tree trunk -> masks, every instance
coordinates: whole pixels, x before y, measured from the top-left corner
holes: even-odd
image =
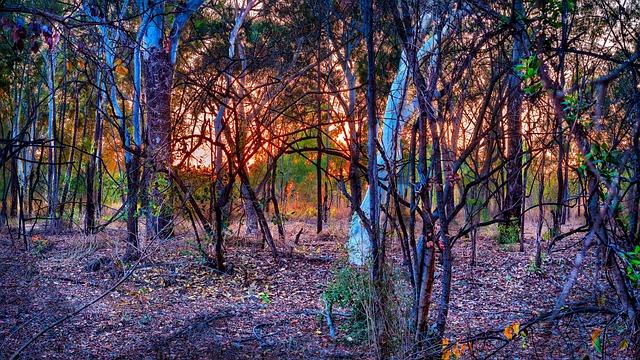
[[[173,75],[173,66],[170,61],[170,56],[164,49],[153,47],[146,54],[147,58],[143,67],[146,96],[148,146],[147,147],[147,184],[149,191],[149,201],[147,213],[147,224],[151,227],[147,230],[151,236],[163,239],[170,237],[173,232],[173,213],[171,199],[171,185],[172,147],[171,98]]]
[[[316,135],[316,145],[318,150],[316,154],[316,224],[316,233],[321,233],[323,226],[322,214],[323,210],[322,201],[322,152],[321,150],[323,146],[322,135],[322,106],[321,83],[321,61],[320,50],[321,46],[317,46],[317,63],[316,70],[317,90],[318,94],[316,100],[317,100],[316,109],[317,120]],[[318,29],[318,44],[321,45],[321,31]]]
[[[563,168],[565,153],[564,135],[562,133],[562,123],[563,119],[559,118],[556,118],[556,134],[555,134],[558,144],[558,151],[556,169],[556,175],[558,179],[557,188],[557,192],[555,208],[552,212],[553,220],[553,227],[552,236],[558,236],[561,232],[562,215],[564,203],[564,192],[565,182]]]
[[[98,202],[95,193],[96,187],[95,180],[100,152],[99,151],[99,144],[102,138],[103,128],[102,110],[103,102],[103,91],[98,91],[96,99],[96,108],[94,134],[93,138],[92,149],[87,167],[86,184],[87,198],[85,212],[85,226],[84,228],[85,234],[90,234],[95,231],[96,221],[96,205]],[[100,70],[98,70],[96,83],[98,87],[98,89],[103,90],[102,81],[102,75]]]
[[[255,193],[251,187],[249,182],[249,178],[247,174],[244,170],[240,170],[238,175],[239,175],[242,183],[247,191],[248,199],[254,210],[257,217],[258,223],[261,229],[263,236],[264,240],[269,246],[271,250],[273,257],[276,258],[277,256],[277,249],[271,233],[262,208],[257,198]]]
[[[71,185],[72,172],[75,158],[75,150],[77,146],[77,136],[79,125],[79,91],[77,83],[74,89],[74,97],[75,101],[74,105],[74,118],[73,133],[69,152],[68,163],[65,171],[64,182],[64,186],[61,200],[60,211],[60,218],[62,219]],[[70,219],[69,224],[71,228],[74,219]],[[77,81],[77,76],[73,78]]]
[[[255,235],[259,228],[257,211],[255,209],[251,199],[249,187],[251,185],[247,185],[242,181],[240,188],[242,199],[243,206],[245,211],[246,219],[246,235]]]
[[[127,229],[126,250],[123,259],[126,261],[138,260],[140,253],[138,235],[138,208],[137,210],[139,189],[140,169],[138,154],[133,154],[133,156],[130,160],[125,162],[127,177],[127,196],[126,200],[127,222]]]
[[[283,218],[280,212],[278,201],[275,189],[276,185],[277,167],[277,159],[272,160],[271,178],[270,191],[270,195],[274,210],[274,215],[278,230],[280,242],[284,244],[285,236]]]
[[[630,243],[634,245],[640,244],[639,225],[638,227],[640,206],[640,91],[636,91],[634,95],[635,99],[635,114],[636,118],[632,140],[633,157],[632,164],[632,177],[631,192],[628,196],[630,200],[629,203],[629,225]],[[637,89],[637,85],[633,88]]]
[[[47,81],[49,89],[48,112],[48,125],[47,129],[48,147],[48,167],[47,190],[48,194],[47,198],[48,212],[48,216],[47,227],[49,231],[54,233],[58,231],[60,226],[58,214],[58,187],[59,183],[58,176],[58,157],[56,131],[55,75],[57,63],[56,52],[50,48],[46,53],[47,73]]]
[[[523,93],[521,87],[521,81],[517,73],[512,68],[508,78],[507,119],[508,154],[507,155],[507,189],[504,207],[504,218],[509,221],[507,225],[519,229],[522,221],[523,182],[522,173],[523,169],[522,164],[523,157],[522,150],[522,123],[521,118]],[[514,0],[512,18],[516,19],[511,61],[512,66],[518,64],[525,55],[525,37],[526,35],[524,25],[521,19],[524,15],[522,0]]]
[[[351,197],[351,203],[350,218],[353,218],[356,207],[360,206],[362,199],[362,188],[361,184],[359,167],[360,157],[360,143],[358,127],[356,120],[355,108],[356,104],[356,79],[351,69],[349,61],[351,52],[347,49],[347,54],[343,63],[343,71],[345,75],[346,82],[349,89],[349,99],[347,113],[347,117],[349,133],[349,177]]]
[[[370,194],[368,214],[369,229],[368,234],[370,245],[370,255],[371,263],[370,268],[372,315],[372,327],[375,357],[382,359],[387,357],[388,347],[386,343],[383,289],[384,253],[384,245],[380,240],[380,205],[377,142],[378,132],[378,121],[376,109],[376,90],[375,67],[373,8],[373,0],[361,0],[361,13],[363,24],[363,36],[365,40],[367,53],[367,90],[366,94],[367,116],[367,144],[369,188]]]
[[[536,240],[535,259],[535,263],[536,269],[540,269],[542,264],[541,252],[542,232],[542,228],[544,220],[544,190],[545,172],[545,168],[546,152],[543,150],[541,164],[539,168],[540,176],[539,180],[538,195],[538,210],[539,208],[538,221],[536,231]]]

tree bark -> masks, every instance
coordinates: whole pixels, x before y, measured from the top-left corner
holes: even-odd
[[[259,228],[257,211],[255,209],[251,199],[249,187],[251,185],[246,185],[243,181],[240,186],[240,191],[241,193],[243,206],[245,211],[246,219],[246,235],[255,235]]]
[[[523,93],[521,87],[521,81],[517,73],[512,68],[508,78],[507,121],[507,134],[508,140],[507,162],[506,166],[507,170],[507,189],[504,207],[504,218],[508,221],[507,226],[520,228],[522,220],[523,183],[522,148],[522,123],[521,118]],[[524,10],[522,0],[514,0],[512,14],[515,26],[511,60],[512,67],[518,64],[525,54],[525,37],[526,35],[524,25],[521,19],[524,15]]]
[[[47,190],[48,194],[47,199],[48,213],[47,230],[54,233],[59,230],[60,226],[58,214],[58,187],[59,183],[58,174],[58,156],[56,130],[56,106],[55,97],[56,93],[55,84],[55,74],[57,65],[56,50],[50,49],[46,52],[47,76],[47,82],[49,89],[48,112],[48,124],[47,128],[48,146],[48,167]]]
[[[86,198],[87,196],[85,211],[85,225],[84,230],[85,234],[91,234],[95,231],[96,221],[96,203],[95,186],[96,188],[95,180],[99,157],[99,144],[102,138],[103,122],[102,116],[103,96],[102,73],[98,68],[96,78],[96,83],[99,90],[96,95],[96,107],[94,133],[93,137],[92,148],[87,168],[86,181]]]
[[[143,69],[146,94],[147,126],[148,143],[147,148],[147,185],[149,189],[149,210],[147,211],[149,231],[152,237],[167,238],[173,234],[173,213],[171,199],[171,185],[172,147],[171,96],[174,70],[168,53],[164,49],[155,47],[148,50],[148,57],[144,63]]]

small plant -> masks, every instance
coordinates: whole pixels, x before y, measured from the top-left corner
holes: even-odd
[[[130,323],[132,319],[132,315],[126,311],[125,310],[122,314],[121,319],[120,317],[120,322],[124,324],[128,324]]]
[[[626,268],[627,276],[633,285],[637,287],[640,282],[640,246],[636,246],[633,250],[625,253],[623,257],[627,264]]]
[[[274,214],[271,218],[271,223],[275,225],[279,224],[277,223],[279,222],[283,224],[289,220],[289,219],[286,214],[282,214],[282,213],[277,216]]]
[[[152,320],[151,316],[147,314],[144,314],[138,321],[140,325],[148,325]]]
[[[535,260],[535,256],[534,256],[532,257],[531,257],[526,269],[527,273],[532,274],[542,274],[545,272],[544,271],[541,266],[539,268],[536,264]],[[541,253],[541,261],[543,265],[547,260],[547,256],[545,253]]]
[[[491,220],[491,215],[488,209],[488,208],[484,207],[486,208],[481,209],[480,214],[480,221],[482,222],[486,222]]]
[[[520,63],[515,66],[515,70],[517,74],[522,80],[524,84],[524,93],[529,96],[534,96],[539,93],[543,86],[538,74],[541,63],[540,62],[535,55],[529,57],[525,57],[520,60]]]
[[[518,243],[520,235],[520,230],[517,225],[501,224],[497,225],[498,235],[498,243],[502,245],[506,245]]]
[[[343,308],[347,308],[351,310],[351,315],[345,325],[341,326],[341,329],[347,332],[349,340],[357,343],[361,343],[367,340],[368,334],[368,324],[367,309],[369,305],[370,295],[370,282],[367,274],[356,269],[350,266],[342,266],[335,269],[331,280],[322,296],[322,300],[330,306],[337,305]]]
[[[35,256],[42,256],[47,249],[49,248],[50,244],[48,240],[40,237],[34,236],[32,242],[33,240],[33,244],[32,253]]]
[[[182,249],[178,251],[178,252],[181,257],[194,257],[194,255],[193,251],[185,249]]]
[[[261,292],[257,294],[258,296],[258,297],[263,304],[267,305],[271,303],[270,297],[268,292]]]

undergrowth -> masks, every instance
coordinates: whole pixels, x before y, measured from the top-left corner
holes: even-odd
[[[333,269],[331,278],[325,291],[322,295],[322,299],[330,310],[334,305],[350,311],[349,317],[339,327],[338,332],[343,332],[348,342],[361,343],[371,340],[373,319],[372,315],[373,309],[372,282],[367,269],[359,269],[347,264],[340,264]],[[384,272],[385,276],[378,288],[381,294],[386,341],[391,349],[398,349],[402,346],[402,342],[406,337],[407,324],[410,306],[410,287],[402,276],[400,271],[391,267],[385,267]]]
[[[520,230],[518,225],[500,224],[497,225],[498,235],[498,243],[502,245],[514,244],[519,242]]]

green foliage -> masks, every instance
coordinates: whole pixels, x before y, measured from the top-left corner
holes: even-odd
[[[271,218],[271,223],[275,225],[280,224],[278,223],[283,224],[287,221],[288,221],[288,216],[285,214],[280,213],[279,216],[278,216],[274,214]]]
[[[150,207],[152,216],[158,217],[161,213],[161,206],[157,203],[153,201],[150,202]]]
[[[49,241],[46,239],[38,237],[34,237],[33,242],[33,246],[31,250],[32,254],[35,256],[41,257],[51,245]]]
[[[107,175],[103,177],[103,190],[102,195],[104,203],[115,203],[121,200],[122,195],[126,193],[126,185],[124,181],[126,177],[125,176],[124,172],[120,172],[119,174],[113,177]]]
[[[163,173],[158,172],[155,176],[154,183],[154,187],[159,190],[161,191],[169,187],[169,182],[166,175]]]
[[[561,28],[562,26],[561,16],[563,8],[563,0],[544,0],[540,2],[535,2],[540,9],[542,14],[542,23],[556,30]],[[566,0],[566,7],[567,13],[571,13],[575,8],[575,0]]]
[[[535,256],[532,256],[526,269],[527,273],[534,274],[543,274],[544,272],[545,271],[541,268],[543,267],[538,267],[535,263]],[[542,264],[546,263],[548,259],[547,260],[547,255],[543,252],[541,255]]]
[[[623,258],[626,260],[627,264],[626,270],[628,278],[629,278],[633,285],[637,287],[640,282],[640,246],[636,246],[632,251],[627,252],[623,254]]]
[[[517,225],[503,224],[498,224],[497,228],[498,232],[498,243],[502,245],[514,244],[519,242],[520,230]]]
[[[520,63],[515,66],[515,70],[520,78],[522,79],[524,87],[523,90],[525,94],[529,96],[533,96],[537,94],[542,88],[542,84],[538,76],[539,69],[541,64],[535,55],[531,55],[531,56],[520,59]]]
[[[564,101],[562,102],[563,110],[565,114],[565,120],[571,127],[577,122],[581,126],[585,128],[591,126],[592,123],[590,114],[586,114],[585,110],[590,105],[580,101],[578,94],[568,94],[564,96]]]
[[[606,181],[610,181],[619,176],[618,166],[620,165],[620,160],[622,156],[622,152],[619,150],[611,150],[606,143],[600,143],[594,142],[589,152],[581,162],[577,170],[579,174],[584,175],[588,172],[594,171],[588,166],[587,161],[591,163],[600,176]]]
[[[482,222],[486,222],[491,220],[491,215],[489,210],[486,206],[485,208],[482,208],[479,215],[480,215],[480,221]]]
[[[261,302],[266,305],[270,304],[271,302],[270,296],[268,292],[261,292],[257,294]]]
[[[367,309],[370,297],[371,284],[367,273],[358,270],[350,266],[342,266],[333,270],[332,278],[322,296],[322,300],[326,303],[331,305],[335,304],[343,308],[347,308],[351,310],[351,315],[346,324],[342,327],[355,342],[362,343],[367,339],[368,333],[368,328]]]
[[[482,200],[478,199],[471,198],[467,198],[466,202],[467,206],[473,207],[474,208],[481,205],[482,204]]]
[[[251,43],[256,43],[262,40],[274,38],[281,38],[286,36],[287,30],[286,28],[272,21],[267,21],[262,20],[256,21],[248,22],[247,26],[249,29],[247,36],[247,40]]]

